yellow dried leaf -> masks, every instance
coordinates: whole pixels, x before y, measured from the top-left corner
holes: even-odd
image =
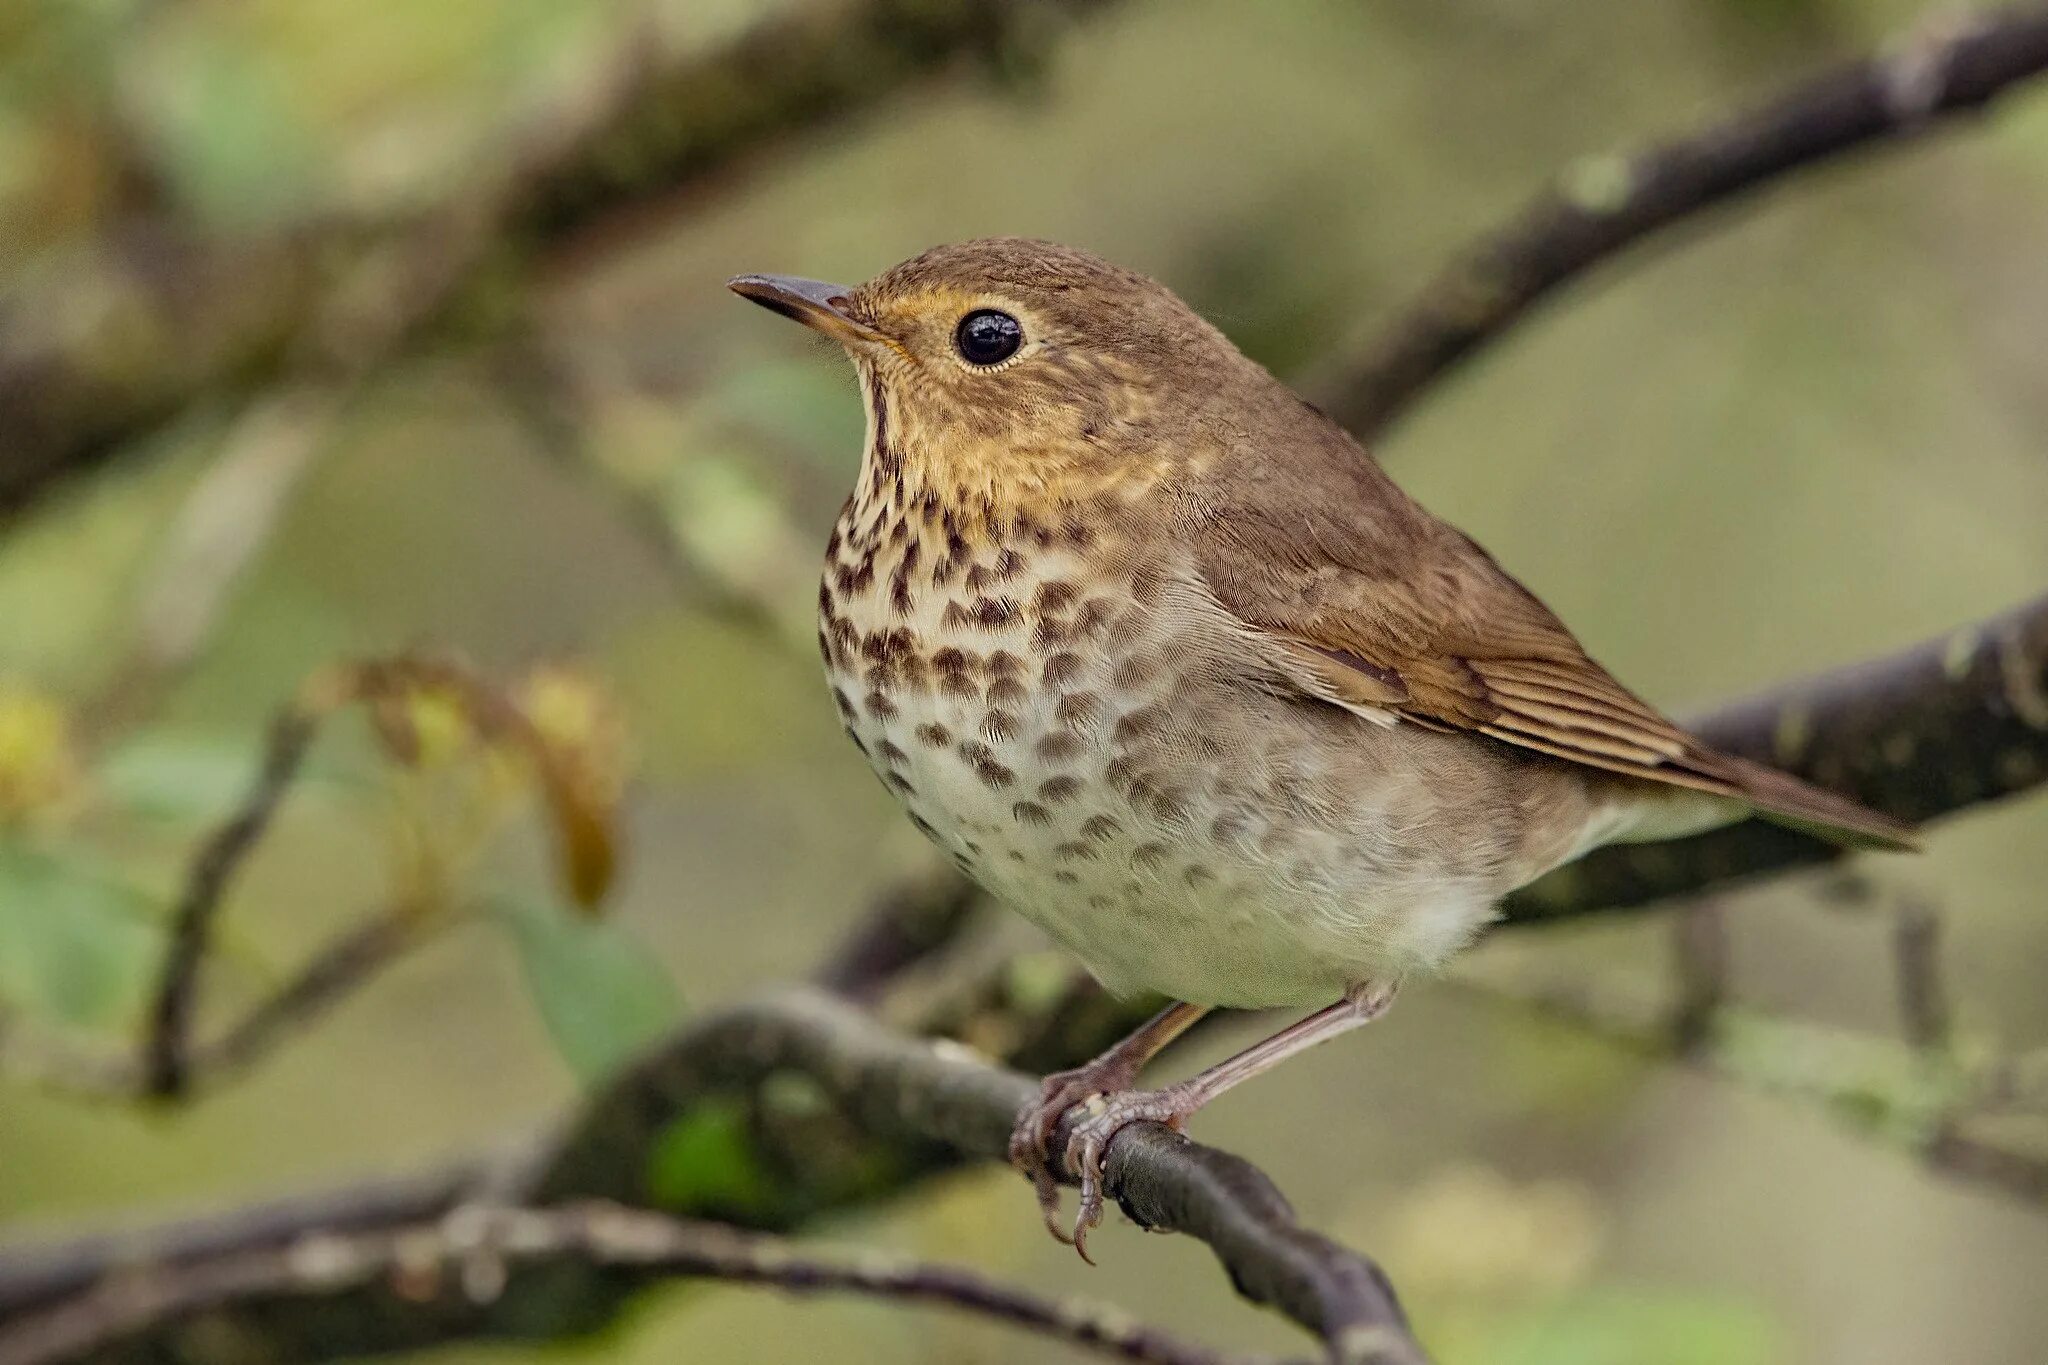
[[[67,715],[60,703],[46,694],[21,685],[0,681],[0,821],[12,820],[53,807],[76,792],[80,773]]]

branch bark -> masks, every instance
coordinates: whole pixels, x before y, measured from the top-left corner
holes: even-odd
[[[383,1184],[122,1237],[0,1256],[0,1318],[39,1321],[138,1259],[169,1271],[243,1252],[271,1252],[339,1226],[368,1231],[439,1219],[465,1202],[645,1201],[650,1158],[667,1132],[731,1094],[757,1094],[798,1077],[847,1117],[872,1160],[894,1158],[891,1181],[972,1158],[1002,1159],[1015,1113],[1037,1090],[1030,1077],[986,1063],[958,1045],[893,1035],[853,1006],[814,989],[792,989],[701,1019],[594,1098],[539,1155],[490,1170],[482,1161],[401,1184]],[[1109,1149],[1106,1187],[1132,1217],[1147,1227],[1192,1235],[1210,1245],[1241,1295],[1284,1312],[1322,1339],[1333,1360],[1360,1364],[1422,1361],[1387,1279],[1373,1263],[1301,1227],[1271,1182],[1248,1163],[1149,1123],[1125,1131]],[[188,1323],[149,1316],[94,1344],[93,1361],[203,1361],[222,1332],[270,1358],[310,1361],[407,1349],[473,1336],[555,1336],[589,1328],[616,1313],[640,1276],[557,1273],[526,1279],[490,1304],[453,1306],[408,1295],[403,1282],[285,1288]],[[783,1225],[875,1190],[833,1183],[840,1162],[796,1162],[769,1204],[751,1210],[758,1225]]]
[[[142,1329],[160,1330],[292,1298],[313,1299],[389,1284],[422,1311],[458,1316],[503,1299],[511,1274],[623,1271],[637,1276],[698,1278],[775,1287],[792,1292],[850,1292],[899,1302],[942,1304],[1124,1359],[1161,1365],[1251,1365],[1177,1339],[1114,1308],[1080,1299],[1051,1299],[1000,1284],[961,1268],[909,1261],[886,1253],[828,1253],[710,1223],[692,1222],[604,1203],[581,1203],[540,1210],[461,1205],[439,1219],[349,1230],[321,1230],[280,1246],[237,1249],[163,1264],[133,1263],[77,1298],[19,1320],[0,1336],[0,1365],[44,1365],[87,1357]]]
[[[1795,172],[1867,147],[1913,141],[1950,121],[1950,116],[1979,112],[2003,92],[2048,70],[2048,12],[2037,8],[1946,19],[1881,54],[1840,66],[1803,83],[1773,101],[1691,134],[1634,153],[1590,158],[1570,168],[1508,223],[1477,240],[1432,280],[1361,352],[1332,366],[1308,388],[1333,417],[1367,442],[1385,430],[1452,368],[1508,331],[1552,294],[1662,229],[1764,188]]]

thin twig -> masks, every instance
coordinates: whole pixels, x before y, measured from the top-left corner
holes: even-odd
[[[1995,1109],[1998,1066],[1928,1065],[1930,1055],[1918,1048],[1807,1022],[1767,1017],[1724,1007],[1698,1045],[1681,1049],[1667,1007],[1605,995],[1585,982],[1570,986],[1497,981],[1465,974],[1458,984],[1510,1001],[1656,1061],[1670,1062],[1762,1091],[1815,1105],[1860,1135],[1915,1156],[1927,1169],[1984,1183],[2028,1200],[2048,1202],[2048,1152],[2023,1151],[1962,1130],[1972,1119]]]
[[[233,876],[267,830],[305,756],[317,727],[317,717],[295,703],[280,713],[271,724],[258,777],[236,813],[200,848],[171,919],[170,936],[150,1010],[141,1061],[144,1093],[165,1097],[179,1095],[189,1080],[188,1040],[195,1008],[199,975],[210,940],[212,926]]]
[[[388,705],[416,690],[451,697],[480,737],[509,745],[529,761],[548,805],[564,881],[573,897],[590,907],[610,884],[615,856],[608,812],[571,756],[546,738],[515,701],[468,669],[446,660],[401,656],[332,666],[314,674],[272,721],[257,779],[239,807],[200,847],[175,910],[141,1049],[141,1089],[146,1096],[173,1099],[187,1091],[193,1068],[191,1036],[199,981],[217,915],[234,874],[267,831],[322,721],[344,705],[369,702],[386,746],[403,750],[417,743],[401,708]],[[336,945],[340,958],[315,963],[316,975],[296,981],[289,997],[245,1022],[255,1033],[223,1040],[235,1055],[263,1049],[280,1026],[328,1004],[396,954],[402,933],[403,906],[364,926],[361,940]]]
[[[1658,231],[1776,182],[1792,173],[1868,146],[1914,141],[1956,114],[1977,112],[2008,88],[2048,71],[2048,12],[2034,7],[1932,23],[1883,54],[1852,62],[1803,82],[1777,99],[1692,134],[1630,154],[1590,158],[1570,168],[1513,219],[1463,251],[1360,353],[1336,364],[1309,388],[1336,419],[1367,441],[1387,428],[1455,365],[1500,337],[1549,295]]]
[[[202,1314],[223,1313],[279,1296],[321,1298],[380,1283],[392,1284],[420,1310],[460,1315],[504,1291],[507,1274],[586,1266],[771,1287],[795,1293],[842,1292],[902,1302],[944,1305],[1122,1359],[1160,1365],[1251,1365],[1247,1357],[1231,1357],[1181,1340],[1115,1308],[1081,1299],[1052,1299],[999,1283],[964,1268],[913,1261],[877,1251],[834,1252],[618,1205],[591,1202],[544,1209],[495,1209],[464,1205],[435,1220],[367,1230],[309,1233],[283,1245],[160,1264],[136,1263],[79,1296],[12,1321],[0,1335],[0,1365],[46,1365],[81,1359],[144,1328],[173,1331]]]
[[[296,1034],[305,1030],[437,929],[453,922],[448,914],[430,915],[410,904],[398,902],[344,931],[216,1038],[193,1044],[184,1060],[180,1096],[240,1075]],[[54,1040],[32,1045],[22,1038],[0,1038],[0,1070],[67,1098],[107,1101],[159,1098],[136,1055],[92,1052]]]
[[[1909,1045],[1933,1054],[1946,1054],[1951,1044],[1952,1018],[1942,973],[1940,953],[1940,916],[1933,906],[1919,896],[1909,896],[1899,906],[1894,916],[1892,947],[1901,1026]]]

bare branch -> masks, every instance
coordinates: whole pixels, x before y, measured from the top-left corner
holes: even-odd
[[[143,1330],[174,1331],[204,1314],[224,1314],[283,1297],[316,1299],[377,1285],[394,1285],[423,1313],[459,1314],[501,1297],[511,1272],[583,1267],[627,1269],[636,1275],[709,1279],[803,1292],[836,1291],[911,1303],[939,1304],[1014,1325],[1113,1357],[1159,1365],[1249,1365],[1249,1361],[1185,1343],[1114,1308],[1080,1299],[1051,1299],[988,1280],[965,1268],[917,1262],[876,1251],[828,1252],[726,1227],[602,1203],[580,1203],[540,1210],[460,1206],[437,1219],[376,1229],[311,1232],[284,1245],[158,1263],[138,1262],[72,1300],[12,1322],[0,1337],[0,1365],[44,1365],[81,1358]]]
[[[282,711],[271,725],[258,778],[237,812],[200,849],[172,917],[169,942],[148,1016],[150,1023],[141,1059],[144,1091],[151,1095],[176,1096],[186,1085],[190,1064],[188,1045],[201,967],[211,939],[212,926],[233,875],[263,836],[298,771],[315,734],[318,715],[295,703]]]
[[[963,1047],[893,1035],[856,1008],[814,990],[790,990],[700,1020],[595,1097],[537,1157],[519,1162],[526,1175],[492,1183],[514,1201],[549,1204],[589,1198],[643,1201],[649,1156],[671,1126],[725,1094],[753,1094],[799,1077],[836,1107],[875,1161],[887,1153],[891,1183],[968,1158],[1002,1159],[1014,1114],[1037,1089],[1028,1077],[982,1062]],[[1386,1278],[1372,1263],[1302,1228],[1268,1179],[1243,1160],[1196,1144],[1158,1125],[1137,1125],[1113,1142],[1107,1163],[1108,1191],[1145,1226],[1187,1233],[1209,1243],[1242,1295],[1277,1308],[1318,1335],[1341,1362],[1411,1362],[1421,1360]],[[347,1314],[321,1315],[330,1332],[319,1336],[277,1296],[234,1317],[239,1331],[274,1335],[272,1355],[300,1360],[405,1349],[465,1336],[576,1329],[616,1313],[630,1281],[550,1281],[554,1315],[542,1326],[487,1306],[452,1318],[408,1301],[401,1285],[363,1285]],[[141,1254],[170,1265],[248,1245],[271,1248],[323,1230],[350,1204],[344,1192],[323,1200],[59,1248],[0,1256],[0,1309],[50,1306],[89,1289],[106,1268]],[[876,1193],[873,1185],[834,1184],[834,1161],[799,1159],[750,1221],[771,1226]],[[364,1199],[402,1208],[406,1221],[442,1216],[475,1189],[478,1165],[398,1189],[369,1186]],[[164,1339],[147,1330],[94,1353],[102,1363],[177,1353]]]
[[[415,905],[399,903],[374,914],[336,937],[271,994],[263,998],[217,1038],[193,1044],[184,1060],[180,1095],[203,1084],[218,1084],[248,1069],[293,1035],[304,1030],[448,921],[445,916],[430,916]],[[0,1068],[69,1098],[111,1101],[163,1097],[152,1088],[139,1058],[131,1054],[104,1055],[53,1043],[38,1047],[11,1036],[0,1050]]]
[[[1570,168],[1513,219],[1465,250],[1361,353],[1338,363],[1309,388],[1333,416],[1364,440],[1379,435],[1457,364],[1505,333],[1551,294],[1664,228],[1766,187],[1793,173],[1867,147],[1910,142],[1944,124],[1951,115],[1978,112],[2003,92],[2048,70],[2048,12],[2035,8],[1941,21],[1879,55],[1849,63],[1808,80],[1775,100],[1689,135],[1630,154],[1590,158]]]

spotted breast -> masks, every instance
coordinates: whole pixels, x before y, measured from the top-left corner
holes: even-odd
[[[830,537],[820,597],[821,649],[846,730],[919,828],[981,884],[1069,947],[1113,990],[1149,989],[1204,1003],[1258,1008],[1326,998],[1360,979],[1389,977],[1444,956],[1483,922],[1517,852],[1513,839],[1448,839],[1436,833],[1446,792],[1502,805],[1501,829],[1521,829],[1499,755],[1411,735],[1401,744],[1377,742],[1382,727],[1333,707],[1300,705],[1280,686],[1246,688],[1244,650],[1168,538],[1104,531],[1119,521],[1099,506],[1061,519],[965,511],[948,499],[927,496],[871,442],[867,468]],[[1470,779],[1445,785],[1446,764]]]

